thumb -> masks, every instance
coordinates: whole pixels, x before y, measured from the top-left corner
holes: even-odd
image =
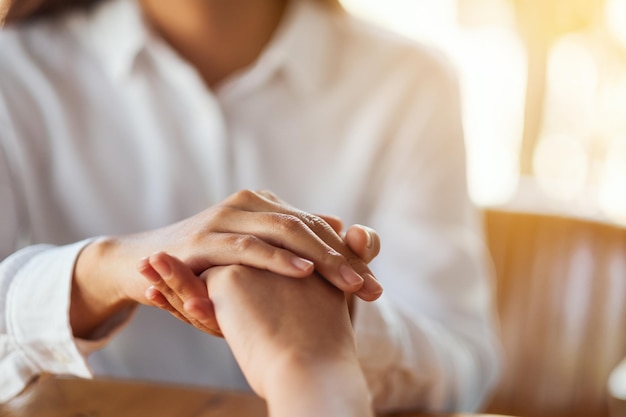
[[[380,250],[380,239],[376,231],[368,227],[361,225],[352,225],[346,232],[345,240],[351,250],[359,256],[364,262],[369,263],[377,256]]]

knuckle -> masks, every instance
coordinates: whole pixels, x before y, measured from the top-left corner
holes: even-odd
[[[308,215],[310,216],[307,216],[308,221],[312,226],[314,228],[319,229],[325,229],[329,228],[329,226],[324,220],[317,216],[312,215]]]
[[[359,258],[356,256],[349,256],[345,258],[352,268],[358,271],[359,270],[364,268],[365,266],[364,262]]]
[[[278,201],[278,198],[272,191],[265,189],[261,190],[258,190],[257,193],[258,194],[265,197],[266,198],[273,201]]]
[[[228,198],[231,199],[236,203],[245,205],[255,201],[259,199],[259,196],[253,191],[248,189],[244,189],[236,192]]]
[[[238,210],[235,208],[225,205],[219,205],[212,208],[210,212],[204,220],[202,227],[204,229],[208,232],[215,231],[221,231],[224,227],[225,224],[228,224],[228,220],[235,215]]]
[[[303,213],[302,218],[303,222],[310,228],[313,230],[327,230],[331,229],[329,225],[325,220],[318,216],[308,213]]]
[[[229,217],[232,216],[234,209],[230,207],[222,205],[218,205],[206,211],[200,219],[187,227],[186,239],[192,247],[200,246],[206,243],[213,234],[221,230],[221,225],[226,224]]]
[[[333,249],[330,249],[325,252],[324,253],[322,257],[322,262],[326,264],[337,264],[344,263],[345,259],[343,255]]]
[[[289,214],[276,213],[273,215],[273,219],[274,227],[281,233],[292,233],[301,230],[304,226],[303,222],[297,217]]]
[[[242,253],[249,251],[259,243],[259,239],[252,235],[241,235],[236,237],[235,238],[233,244],[235,251]]]
[[[273,261],[283,261],[287,262],[290,260],[291,256],[289,252],[279,248],[273,246],[269,246],[266,250],[266,255],[265,253],[266,258],[270,259]]]
[[[232,211],[230,207],[222,205],[218,205],[211,210],[209,216],[208,223],[214,222],[219,224],[224,221],[227,217],[231,215]]]
[[[211,221],[212,217],[197,219],[195,220],[199,220],[185,224],[182,231],[184,236],[184,241],[188,243],[192,247],[197,245],[201,245],[204,240],[211,234],[212,229],[211,225]]]
[[[271,202],[278,204],[284,207],[288,207],[288,203],[287,205],[278,195],[271,191],[266,189],[262,190],[257,191],[258,194]]]

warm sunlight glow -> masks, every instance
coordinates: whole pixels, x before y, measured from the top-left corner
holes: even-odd
[[[608,131],[611,136],[621,133],[626,134],[626,70],[621,78],[608,85],[602,90],[599,102],[599,122],[603,131]]]
[[[553,21],[554,34],[537,34],[548,50],[545,66],[541,47],[522,41],[523,30],[534,30],[532,17],[543,16],[549,24],[551,4],[538,2],[528,21],[513,2],[505,0],[440,0],[340,0],[348,11],[405,36],[443,49],[457,68],[461,84],[468,162],[468,186],[473,201],[480,206],[502,205],[519,200],[520,168],[520,150],[525,121],[531,133],[539,131],[533,155],[534,176],[541,189],[538,198],[573,206],[572,210],[584,212],[581,202],[596,213],[605,212],[611,220],[626,223],[626,159],[623,142],[608,139],[615,137],[626,138],[626,60],[626,0],[605,0],[605,20],[579,14],[602,8],[563,4],[559,18],[564,21]],[[543,114],[524,119],[527,89],[531,89],[527,99],[543,108]]]
[[[533,162],[535,174],[540,187],[548,197],[566,202],[572,200],[581,193],[585,186],[587,178],[588,159],[584,148],[580,142],[573,137],[562,135],[548,135],[541,138],[534,154]]]
[[[549,55],[547,81],[546,115],[544,129],[548,132],[571,132],[579,137],[589,134],[594,124],[596,101],[598,86],[598,69],[593,56],[582,40],[574,36],[569,36],[563,38],[554,45]]]
[[[626,226],[626,135],[623,136],[616,137],[611,141],[604,167],[603,176],[599,193],[600,205],[609,218]]]
[[[435,1],[427,0],[340,0],[347,10],[356,15],[381,25],[389,29],[414,39],[441,45],[442,39],[449,39],[456,27],[456,0],[439,0]]]
[[[518,156],[523,124],[523,110],[526,69],[524,49],[514,29],[507,27],[514,12],[509,2],[493,2],[500,7],[472,8],[470,20],[477,23],[488,11],[490,25],[475,24],[465,30],[458,24],[457,0],[386,0],[342,0],[343,4],[350,12],[418,41],[434,45],[444,50],[458,68],[462,88],[467,149],[468,153],[468,178],[470,194],[474,202],[483,206],[505,203],[514,192],[519,176]]]
[[[626,47],[626,0],[606,0],[607,2],[605,10],[605,16],[609,29],[616,39],[620,41]]]
[[[464,119],[468,152],[468,173],[470,194],[474,202],[482,206],[504,204],[514,193],[519,176],[519,168],[518,157],[523,127],[525,79],[525,55],[518,37],[508,28],[489,27],[464,32],[456,54],[461,71],[463,91]]]

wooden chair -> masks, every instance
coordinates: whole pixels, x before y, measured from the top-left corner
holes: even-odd
[[[527,417],[607,417],[609,413],[608,377],[612,369],[626,354],[626,229],[577,219],[496,211],[485,212],[485,223],[488,242],[494,262],[497,279],[497,301],[505,359],[505,366],[501,380],[491,401],[486,408],[487,412]]]

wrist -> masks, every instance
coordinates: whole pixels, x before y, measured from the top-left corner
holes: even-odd
[[[119,262],[116,262],[115,255],[117,244],[116,240],[112,238],[98,238],[86,246],[80,253],[77,259],[73,274],[70,307],[70,321],[75,337],[87,337],[101,324],[108,318],[122,309],[134,304],[132,300],[122,291],[117,279],[120,274],[114,270]]]

